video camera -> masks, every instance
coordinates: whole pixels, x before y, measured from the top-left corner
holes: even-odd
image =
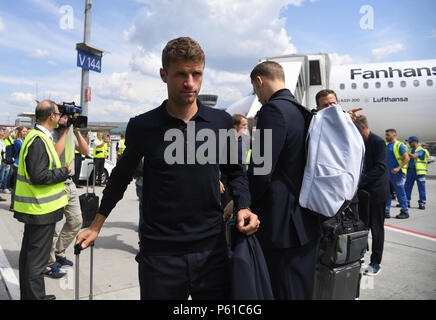
[[[64,102],[61,104],[57,104],[59,112],[61,113],[61,117],[65,115],[70,115],[73,117],[69,117],[67,122],[66,127],[69,127],[71,125],[76,128],[86,128],[87,126],[87,117],[85,116],[81,116],[82,112],[82,111],[81,107],[75,105],[75,102],[67,103],[68,102]]]

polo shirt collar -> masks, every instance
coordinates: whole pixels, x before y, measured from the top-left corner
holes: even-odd
[[[208,122],[212,122],[212,116],[209,107],[204,106],[197,98],[197,103],[198,109],[197,113],[189,120],[192,121],[198,119],[196,118],[200,118],[203,120]],[[161,107],[162,111],[167,119],[176,119],[169,114],[166,109],[166,105],[168,100],[166,100],[162,103]]]

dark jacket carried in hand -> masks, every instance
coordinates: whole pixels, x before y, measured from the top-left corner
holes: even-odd
[[[268,270],[261,247],[255,235],[247,236],[238,231],[235,231],[232,247],[232,252],[230,261],[232,285],[231,292],[231,299],[238,300],[272,300],[273,296],[271,284]]]
[[[280,96],[293,97],[288,88],[276,92],[267,103],[263,105],[258,114],[257,130],[260,130],[260,141],[261,147],[266,143],[272,143],[272,168],[269,174],[263,175],[253,175],[253,169],[257,165],[253,163],[253,157],[249,169],[249,180],[252,199],[252,209],[259,217],[261,224],[257,236],[263,247],[270,248],[289,248],[301,246],[320,237],[321,230],[318,216],[307,213],[298,206],[296,199],[287,186],[277,167],[278,165],[300,191],[305,164],[305,122],[302,114],[298,108],[290,102],[282,100],[272,100]],[[264,129],[272,129],[272,142],[264,142]],[[263,153],[263,146],[261,148],[261,156]]]

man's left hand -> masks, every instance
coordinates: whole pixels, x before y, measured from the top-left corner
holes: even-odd
[[[237,217],[238,221],[238,230],[248,236],[255,233],[258,229],[260,224],[260,222],[257,215],[253,213],[248,209],[240,209],[242,210],[238,211]],[[245,227],[244,224],[245,220],[248,220],[248,223]]]

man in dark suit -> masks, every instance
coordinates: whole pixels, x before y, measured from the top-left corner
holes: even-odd
[[[285,85],[284,72],[281,66],[277,62],[266,61],[256,66],[250,75],[253,88],[262,106],[258,114],[257,129],[261,136],[253,141],[259,144],[261,154],[270,158],[272,166],[269,173],[261,175],[256,174],[256,167],[260,167],[253,159],[249,167],[249,178],[253,212],[257,213],[262,223],[258,232],[258,238],[263,248],[271,279],[275,299],[311,299],[313,294],[315,270],[321,231],[319,217],[305,212],[298,204],[298,199],[286,184],[287,179],[291,180],[298,190],[297,195],[301,187],[305,163],[305,121],[301,112],[294,104],[281,98],[294,98]],[[272,141],[263,140],[268,136],[268,129],[272,136]],[[271,146],[272,154],[263,154]]]
[[[37,123],[32,131],[27,134],[20,152],[15,193],[14,208],[14,218],[25,224],[19,259],[20,294],[22,300],[55,300],[55,295],[46,295],[45,291],[44,274],[52,245],[56,222],[62,220],[65,207],[68,203],[64,182],[68,177],[72,168],[62,167],[53,142],[51,133],[58,125],[60,114],[57,106],[53,101],[45,100],[37,104],[35,114]]]
[[[386,203],[390,197],[389,176],[387,166],[387,154],[385,141],[380,137],[372,133],[369,128],[367,119],[363,114],[355,122],[360,126],[365,143],[365,157],[364,168],[359,188],[369,192],[370,204],[369,225],[372,235],[372,252],[369,265],[364,272],[366,275],[377,275],[380,270],[380,265],[382,257],[384,242],[384,224]]]

